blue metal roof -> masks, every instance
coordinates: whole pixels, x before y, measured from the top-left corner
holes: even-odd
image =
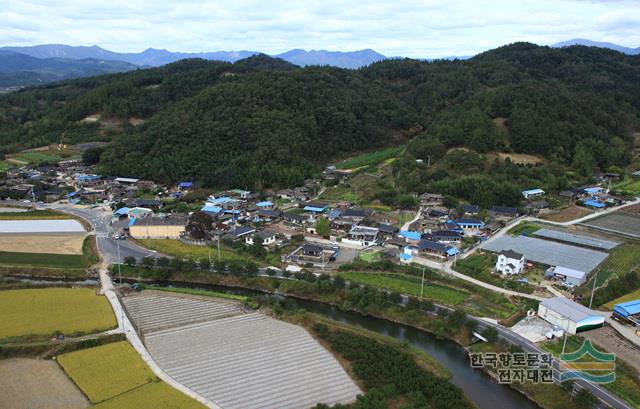
[[[456,247],[450,246],[452,247],[448,247],[446,250],[447,255],[452,256],[459,253],[458,249]]]
[[[585,206],[587,206],[597,208],[604,208],[605,206],[606,205],[596,200],[591,199],[583,202]]]
[[[592,194],[601,192],[604,189],[600,187],[588,187],[586,188],[582,188],[583,192]]]
[[[123,207],[118,209],[113,213],[121,216],[124,215],[128,214],[128,213],[131,209],[128,207]]]
[[[470,218],[457,218],[459,219],[455,219],[455,223],[459,224],[470,225],[484,226],[484,222],[478,219]]]
[[[630,315],[640,314],[640,300],[634,300],[627,302],[622,303],[614,305],[614,312],[621,316],[626,318]]]
[[[193,182],[183,181],[184,182],[180,182],[179,185],[180,188],[189,188],[193,186]]]
[[[404,253],[400,253],[399,258],[402,260],[410,260],[414,257],[413,256],[409,254],[402,252]]]
[[[330,211],[327,216],[330,219],[334,219],[340,217],[341,213],[342,212],[338,209],[334,209]]]
[[[229,202],[234,200],[227,196],[222,196],[220,197],[214,198],[210,198],[206,201],[208,202],[216,204],[221,204]]]
[[[326,208],[317,207],[309,206],[305,206],[303,210],[308,211],[310,211],[320,213],[324,212]]]
[[[130,218],[128,223],[128,227],[130,227],[134,225],[137,219],[135,218]]]
[[[219,213],[224,209],[216,206],[206,205],[201,208],[201,211],[205,212],[214,213]]]
[[[270,201],[263,201],[256,203],[257,208],[258,207],[269,207],[273,206],[273,203]]]
[[[417,241],[421,240],[421,233],[413,231],[404,230],[400,232],[400,235],[405,238],[411,240],[415,240]]]

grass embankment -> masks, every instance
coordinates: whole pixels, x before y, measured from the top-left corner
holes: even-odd
[[[71,215],[53,210],[33,210],[35,211],[17,212],[12,212],[0,213],[0,220],[31,220],[36,219],[49,220],[72,219],[74,218]]]
[[[84,240],[82,247],[82,255],[39,253],[5,252],[0,251],[0,267],[5,267],[5,272],[24,273],[38,275],[48,275],[59,276],[80,277],[85,275],[85,270],[99,261],[95,240],[95,236],[87,236]],[[7,270],[6,267],[15,268],[14,270]]]
[[[159,408],[205,408],[201,404],[172,388],[158,379],[128,342],[123,341],[93,348],[77,351],[59,356],[57,360],[65,371],[87,396],[93,404],[97,404],[94,408],[138,408],[142,407]]]
[[[603,387],[629,402],[635,407],[640,407],[640,377],[637,371],[616,356],[615,367],[615,372],[616,378],[614,382],[602,385]],[[568,336],[565,353],[570,353],[579,350],[585,339],[579,336]],[[545,342],[541,347],[555,356],[560,356],[563,346],[563,339],[559,339],[554,342]],[[577,361],[579,362],[590,362],[594,359],[587,355]],[[594,344],[594,347],[600,351],[606,353],[606,350]]]
[[[25,337],[38,335],[51,336],[58,331],[68,336],[78,334],[101,332],[116,326],[116,320],[108,301],[104,296],[97,296],[94,289],[76,288],[49,288],[44,289],[10,290],[0,292],[0,339],[11,337]]]
[[[208,290],[188,288],[176,287],[163,287],[149,286],[143,285],[142,288],[150,290],[176,293],[211,297],[227,299],[237,301],[248,302],[252,299],[250,297],[234,294],[212,291]]]

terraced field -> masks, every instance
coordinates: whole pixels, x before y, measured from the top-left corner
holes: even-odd
[[[333,356],[317,342],[301,327],[270,318],[260,313],[244,311],[242,304],[223,299],[180,297],[169,295],[149,294],[145,293],[124,297],[124,304],[135,323],[138,314],[146,346],[156,362],[169,376],[225,409],[282,409],[311,407],[320,402],[331,404],[352,402],[360,391]]]

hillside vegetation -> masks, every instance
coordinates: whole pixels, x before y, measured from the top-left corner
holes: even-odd
[[[517,187],[534,182],[556,189],[566,185],[564,167],[569,165],[578,177],[590,175],[594,170],[628,165],[633,132],[640,130],[640,57],[624,55],[610,50],[578,46],[558,49],[517,42],[462,61],[385,60],[355,71],[320,66],[302,68],[260,54],[234,63],[186,60],[157,68],[76,80],[9,94],[0,98],[0,143],[7,152],[59,141],[73,143],[95,140],[112,141],[99,160],[103,172],[173,182],[187,178],[213,187],[246,186],[252,188],[293,185],[318,172],[326,164],[356,153],[409,143],[403,158],[393,162],[394,174],[401,182],[397,187],[410,192],[428,188],[484,204],[513,202]],[[484,154],[497,151],[533,154],[546,158],[544,166],[518,166],[508,161],[487,166]],[[413,159],[429,156],[432,163],[441,160],[445,165],[425,171]],[[86,121],[91,115],[99,115],[100,121]],[[468,149],[450,152],[455,146]],[[490,173],[491,181],[482,178]]]

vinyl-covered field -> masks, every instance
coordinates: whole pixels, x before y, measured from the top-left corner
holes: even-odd
[[[61,355],[56,359],[67,373],[89,398],[96,408],[110,408],[129,409],[146,408],[161,409],[165,408],[194,409],[205,408],[201,404],[164,383],[160,381],[127,341],[114,343]]]
[[[608,254],[603,252],[584,248],[530,237],[520,236],[513,237],[503,236],[481,245],[483,249],[497,253],[508,250],[512,250],[523,255],[529,261],[551,266],[561,266],[589,273],[607,258]]]
[[[67,335],[77,333],[90,333],[103,331],[116,326],[116,320],[108,301],[104,296],[96,295],[95,290],[83,288],[49,288],[45,289],[33,289],[0,291],[0,338],[31,335],[53,335],[57,330]]]
[[[172,378],[225,409],[292,409],[312,407],[320,402],[330,404],[352,402],[360,391],[334,357],[309,335],[304,328],[267,317],[261,313],[245,312],[237,302],[235,308],[228,300],[189,298],[185,297],[173,302],[156,294],[148,295],[144,293],[125,297],[124,303],[132,320],[136,322],[139,315],[146,345],[156,363]]]
[[[65,371],[84,392],[88,396],[92,403],[98,403],[138,387],[158,380],[151,370],[145,364],[135,350],[126,341],[122,341],[64,354],[58,357],[58,361]]]

